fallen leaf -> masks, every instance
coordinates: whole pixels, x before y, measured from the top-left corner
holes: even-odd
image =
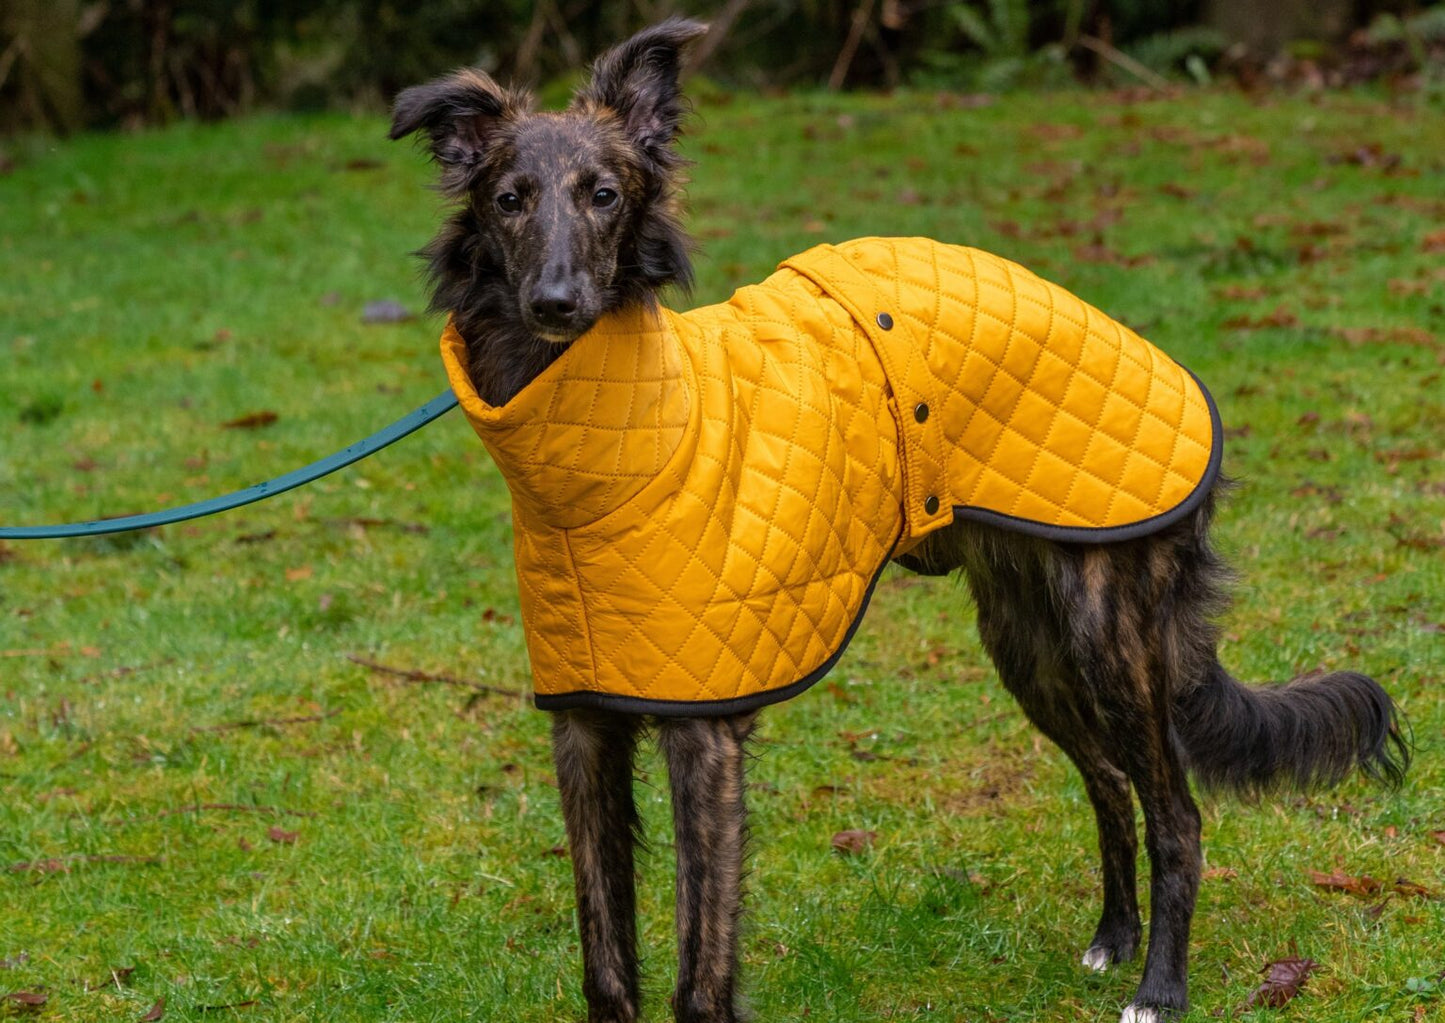
[[[1420,248],[1422,252],[1432,252],[1445,250],[1445,229],[1439,229],[1428,234],[1423,238]]]
[[[1048,141],[1077,139],[1083,136],[1084,132],[1080,126],[1074,124],[1041,122],[1031,125],[1028,130],[1037,138]]]
[[[851,855],[863,853],[871,847],[876,837],[876,832],[869,830],[851,829],[838,832],[833,835],[831,841],[832,848],[841,855]]]
[[[1435,841],[1445,847],[1445,831],[1433,831],[1431,834]]]
[[[277,826],[271,826],[267,832],[267,837],[272,841],[281,844],[295,844],[299,836],[299,832],[291,831],[287,831]]]
[[[1369,897],[1379,893],[1384,887],[1382,882],[1368,875],[1350,876],[1338,868],[1329,874],[1311,870],[1310,875],[1312,884],[1325,889],[1345,892],[1360,897]]]
[[[1223,867],[1214,867],[1203,871],[1201,877],[1206,880],[1231,880],[1238,877],[1238,872],[1235,868]]]
[[[1401,162],[1401,158],[1398,154],[1386,152],[1380,143],[1364,143],[1328,157],[1328,162],[1348,164],[1365,168],[1378,168],[1389,170],[1397,168]]]
[[[48,1000],[48,995],[38,991],[18,991],[8,993],[2,997],[6,1000],[27,1007],[37,1007],[45,1005]]]
[[[1330,333],[1343,339],[1352,346],[1357,347],[1370,344],[1388,343],[1426,347],[1432,347],[1435,342],[1434,336],[1430,331],[1417,327],[1392,327],[1388,328],[1365,327],[1361,328],[1333,328]]]
[[[1432,284],[1427,280],[1421,279],[1389,279],[1387,285],[1390,293],[1399,296],[1423,295],[1429,292]]]
[[[1216,294],[1222,298],[1234,301],[1252,301],[1267,297],[1272,293],[1272,289],[1265,285],[1254,285],[1232,284],[1216,289]]]
[[[1229,329],[1253,329],[1293,327],[1298,325],[1298,317],[1283,306],[1279,306],[1271,312],[1257,317],[1251,317],[1247,315],[1237,315],[1224,321],[1223,326]]]
[[[230,429],[253,429],[262,428],[273,424],[280,418],[276,412],[268,410],[264,410],[247,414],[222,424],[223,428]]]
[[[163,1018],[166,999],[162,995],[140,1019],[138,1023],[155,1023]]]
[[[1432,899],[1436,898],[1435,893],[1425,886],[1404,878],[1397,878],[1390,889],[1393,893],[1409,897]]]
[[[1253,992],[1243,1008],[1264,1007],[1281,1008],[1299,994],[1308,978],[1321,965],[1311,959],[1291,956],[1268,964],[1260,971],[1266,975],[1266,980]]]
[[[313,573],[313,568],[309,565],[305,565],[285,570],[285,578],[289,581],[293,582],[300,581],[311,578]]]

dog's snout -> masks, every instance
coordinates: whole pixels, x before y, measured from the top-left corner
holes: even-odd
[[[541,321],[555,323],[566,323],[577,313],[578,303],[575,289],[561,283],[538,288],[533,294],[530,303],[533,314]]]

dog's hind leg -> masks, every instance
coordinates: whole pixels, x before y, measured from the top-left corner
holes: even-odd
[[[1064,666],[1063,640],[1046,610],[1035,606],[1040,588],[1018,583],[1032,574],[1015,561],[1011,567],[973,563],[969,578],[977,602],[979,633],[1004,683],[1033,723],[1066,753],[1079,771],[1095,813],[1102,864],[1103,905],[1100,920],[1083,958],[1084,966],[1101,971],[1136,954],[1142,931],[1137,899],[1137,839],[1129,780],[1103,738],[1104,729],[1091,703]]]
[[[1142,929],[1137,899],[1136,861],[1138,848],[1130,780],[1099,743],[1099,730],[1087,706],[1077,701],[1058,698],[1064,686],[1009,685],[1006,677],[1004,681],[1035,725],[1067,754],[1079,771],[1095,814],[1101,860],[1103,903],[1099,922],[1082,959],[1083,965],[1097,971],[1107,970],[1111,965],[1132,959],[1139,945]]]
[[[741,876],[747,836],[744,769],[745,743],[754,726],[754,713],[731,717],[667,719],[659,724],[659,741],[667,761],[671,783],[677,860],[676,905],[679,963],[673,1006],[677,1023],[733,1023],[737,1020],[736,997],[738,922],[741,910]]]
[[[639,1016],[638,960],[636,944],[634,846],[640,829],[632,790],[632,764],[640,723],[635,716],[588,711],[557,712],[553,720],[553,752],[573,867],[584,971],[583,990],[588,1007],[588,1023],[633,1023]]]
[[[1169,568],[1174,555],[1161,539],[1127,547],[1093,547],[1061,558],[1056,570],[1057,592],[1070,592],[1070,578],[1082,587],[1063,624],[1071,631],[1074,672],[1097,712],[1104,740],[1132,783],[1145,819],[1145,842],[1151,866],[1151,907],[1148,947],[1141,985],[1122,1019],[1134,1023],[1149,1023],[1188,1007],[1187,970],[1189,935],[1200,879],[1200,816],[1192,797],[1180,747],[1171,719],[1174,691],[1188,683],[1197,658],[1191,652],[1203,630],[1195,620],[1198,609],[1191,601],[1169,598],[1178,592],[1179,574]]]

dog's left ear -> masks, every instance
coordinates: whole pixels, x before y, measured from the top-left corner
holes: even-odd
[[[678,134],[684,113],[679,84],[682,51],[686,44],[708,31],[706,24],[682,18],[670,18],[641,32],[599,57],[593,65],[591,80],[576,93],[574,107],[598,106],[611,109],[621,118],[625,131],[634,144],[653,161],[665,165],[670,159],[670,146]]]

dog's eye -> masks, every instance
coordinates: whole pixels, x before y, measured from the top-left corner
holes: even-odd
[[[498,196],[495,201],[498,208],[501,212],[508,214],[513,214],[521,212],[523,205],[519,197],[516,194],[508,192]]]
[[[600,188],[594,192],[592,199],[593,206],[599,208],[605,208],[613,206],[619,200],[619,195],[615,190],[608,188]]]

